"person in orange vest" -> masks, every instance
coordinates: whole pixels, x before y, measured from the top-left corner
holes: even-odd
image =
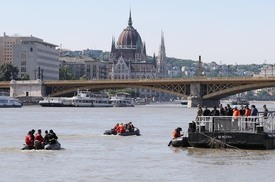
[[[119,130],[119,123],[117,123],[112,130],[113,135],[114,134],[117,134]]]
[[[249,118],[250,115],[251,117],[251,110],[248,106],[247,104],[245,107],[245,112],[244,116],[248,117],[247,118],[245,118],[245,122],[246,120],[245,125],[246,130],[249,130],[250,127],[248,123],[249,122],[252,120]]]
[[[118,131],[118,133],[124,133],[125,131],[125,127],[123,123],[122,122],[119,126]]]
[[[238,119],[240,115],[240,111],[238,110],[237,106],[234,106],[233,109],[233,117],[232,115],[233,121],[233,129],[238,130]]]
[[[182,128],[179,127],[175,129],[172,134],[173,139],[175,139],[181,136],[183,136],[183,134],[181,134]],[[169,147],[172,143],[172,139],[168,144]]]
[[[42,135],[41,134],[42,130],[41,132],[41,129],[38,129],[38,133],[35,135],[34,142],[35,149],[44,149],[43,143],[44,139]]]
[[[184,135],[182,133],[181,135],[182,128],[179,127],[174,130],[172,135],[173,139],[177,138]]]
[[[29,149],[34,149],[34,141],[32,136],[32,134],[33,136],[32,131],[29,131],[27,135],[25,137],[25,144],[28,148]]]

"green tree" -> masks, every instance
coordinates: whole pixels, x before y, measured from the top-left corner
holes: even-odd
[[[9,81],[13,79],[17,79],[18,73],[19,71],[17,67],[9,63],[5,63],[1,65],[0,66],[0,81]]]
[[[87,79],[85,75],[82,76],[78,79],[83,80],[87,80]]]
[[[30,80],[30,78],[29,74],[24,74],[22,78],[20,79],[25,80]]]
[[[270,97],[270,93],[269,95],[268,91],[261,89],[263,90],[259,91],[257,95],[259,100],[264,100]]]
[[[67,65],[65,66],[61,66],[59,69],[59,80],[71,80],[75,79],[75,78],[69,66]]]
[[[246,95],[246,98],[249,99],[256,97],[254,96],[254,92],[252,91],[248,91]]]

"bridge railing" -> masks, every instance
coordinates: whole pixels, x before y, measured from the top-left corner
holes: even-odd
[[[199,116],[195,122],[196,122],[196,131],[201,132],[210,131],[208,132],[218,131],[216,132],[223,131],[232,131],[249,132],[253,132],[253,133],[265,131],[263,132],[271,132],[275,131],[275,124],[274,120],[275,118],[275,114],[270,114],[267,116],[262,115],[264,114],[260,114],[257,116],[237,116],[239,117],[231,116]]]
[[[66,82],[70,83],[79,82],[103,82],[107,81],[116,82],[128,82],[149,81],[184,81],[209,80],[215,80],[219,81],[226,80],[243,80],[245,81],[249,79],[250,80],[271,80],[275,81],[275,77],[189,77],[187,78],[145,78],[127,79],[99,79],[81,80],[46,80],[42,82]]]

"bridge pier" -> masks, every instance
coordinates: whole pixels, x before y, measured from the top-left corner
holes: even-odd
[[[218,107],[220,103],[220,101],[219,99],[215,99],[207,100],[202,98],[203,96],[203,86],[199,83],[192,83],[190,86],[190,96],[188,98],[188,107],[197,107],[199,105],[203,106],[212,107],[216,106]]]
[[[205,106],[210,107],[214,107],[214,106],[218,107],[220,103],[220,100],[205,100],[201,98],[195,97],[190,97],[186,100],[188,100],[188,105],[186,106],[191,107],[197,107],[199,105],[203,107]]]
[[[29,80],[19,81],[11,80],[10,85],[10,96],[15,97],[25,102],[38,102],[38,100],[42,100],[41,99],[44,94],[43,95],[44,90],[43,89],[41,80]]]
[[[191,96],[187,98],[188,102],[187,108],[188,107],[197,107],[198,105],[202,105],[202,100],[200,98],[196,97],[193,97]]]

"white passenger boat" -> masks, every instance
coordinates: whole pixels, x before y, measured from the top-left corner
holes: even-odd
[[[110,100],[108,95],[106,93],[98,92],[100,93],[95,93],[91,92],[88,90],[78,90],[76,95],[72,97],[46,97],[41,101],[39,103],[41,106],[46,107],[93,107],[111,107],[113,106]]]
[[[110,100],[108,95],[105,93],[100,93],[102,92],[96,93],[94,93],[87,90],[78,90],[77,93],[77,95],[71,98],[71,102],[73,106],[82,107],[112,107],[112,104]]]
[[[114,107],[133,107],[135,106],[133,98],[132,99],[131,94],[123,92],[118,92],[116,95],[111,97],[111,99],[110,99]]]
[[[146,98],[137,97],[134,101],[135,105],[146,105],[147,101],[146,103]]]
[[[65,103],[66,98],[52,97],[44,97],[43,100],[39,101],[39,104],[44,107],[63,107]]]
[[[249,101],[243,98],[237,97],[237,98],[231,101],[230,104],[233,105],[241,105],[248,106],[250,104]]]
[[[90,96],[93,100],[93,106],[96,107],[111,107],[113,106],[108,94],[100,92],[94,93],[96,92],[92,92],[91,91]]]
[[[77,95],[72,97],[73,98],[69,98],[67,99],[71,101],[71,105],[77,107],[93,107],[93,100],[90,95],[90,92],[87,90],[78,90],[77,93]]]
[[[18,107],[22,107],[22,103],[17,99],[9,96],[0,96],[0,108],[7,108]]]

